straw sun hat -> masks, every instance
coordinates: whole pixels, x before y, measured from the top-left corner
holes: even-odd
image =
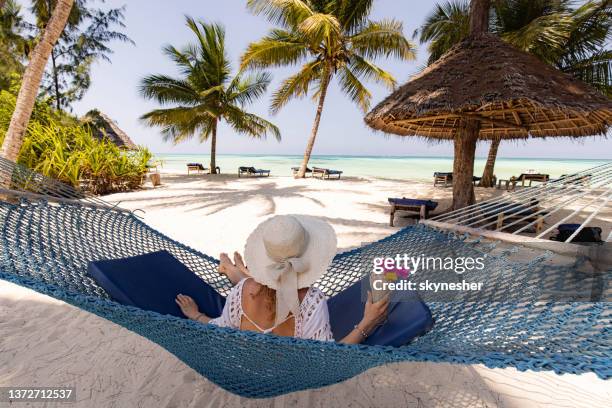
[[[299,310],[298,289],[309,287],[319,279],[327,269],[336,253],[337,247],[337,240],[335,232],[328,223],[315,217],[303,215],[276,215],[263,222],[251,233],[246,242],[244,254],[247,267],[251,276],[255,281],[276,291],[276,324],[282,323],[291,311],[295,317]]]

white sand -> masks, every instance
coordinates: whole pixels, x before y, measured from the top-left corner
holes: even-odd
[[[93,407],[301,406],[326,407],[332,406],[380,407],[415,406],[474,407],[495,406],[518,407],[583,407],[612,406],[612,387],[592,374],[559,376],[549,372],[518,372],[514,369],[488,369],[482,366],[465,366],[442,364],[404,363],[375,368],[346,382],[317,390],[309,390],[267,400],[247,400],[228,393],[213,385],[160,347],[139,336],[103,319],[61,302],[0,280],[0,386],[77,386],[78,403],[66,406]],[[386,199],[391,196],[434,198],[444,207],[450,196],[450,189],[434,189],[429,185],[391,180],[367,180],[349,179],[340,181],[294,180],[290,178],[238,179],[233,176],[196,176],[164,175],[164,187],[111,196],[106,199],[122,201],[122,207],[145,210],[145,221],[166,234],[215,257],[221,251],[241,250],[248,233],[262,220],[273,214],[304,213],[325,217],[338,232],[339,248],[346,249],[381,238],[397,230],[388,226]],[[496,189],[478,192],[481,197],[496,194]],[[410,221],[397,217],[396,226],[404,225]]]

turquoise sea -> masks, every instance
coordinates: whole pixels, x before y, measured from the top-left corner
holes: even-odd
[[[310,166],[331,168],[344,171],[344,176],[363,177],[375,177],[397,179],[410,179],[431,180],[434,171],[452,171],[452,157],[411,157],[405,156],[399,157],[349,156],[312,156]],[[607,160],[561,159],[509,158],[498,158],[496,162],[495,174],[500,178],[507,178],[532,170],[536,172],[549,174],[553,178],[587,169],[607,162]],[[263,169],[270,169],[273,176],[291,176],[291,167],[301,164],[302,155],[217,155],[217,164],[221,169],[222,173],[236,173],[239,166],[252,166]],[[207,168],[209,164],[209,155],[199,154],[156,154],[156,158],[162,161],[164,170],[174,172],[186,172],[186,164],[192,162],[200,162]],[[487,158],[477,158],[475,165],[475,175],[481,175]]]

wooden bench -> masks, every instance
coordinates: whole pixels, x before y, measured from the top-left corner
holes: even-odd
[[[429,212],[434,210],[437,207],[438,203],[434,201],[429,200],[409,199],[404,197],[402,198],[389,198],[388,201],[391,205],[390,218],[390,226],[394,226],[394,219],[396,211],[405,211],[418,213],[420,219],[427,219],[429,216]]]

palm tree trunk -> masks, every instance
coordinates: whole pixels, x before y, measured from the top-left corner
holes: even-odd
[[[45,67],[54,46],[64,29],[73,4],[75,0],[58,0],[51,17],[43,32],[40,40],[30,55],[30,59],[23,78],[10,124],[0,151],[0,156],[15,162],[19,153],[36,98]]]
[[[489,20],[490,4],[490,0],[471,0],[470,5],[470,35],[476,35],[490,31],[489,30]]]
[[[210,169],[210,173],[213,174],[217,174],[216,169],[216,152],[217,130],[217,126],[218,122],[216,119],[213,124],[211,138],[211,148]]]
[[[494,139],[491,143],[486,163],[480,183],[480,187],[494,187],[494,170],[496,158],[501,139]]]
[[[480,122],[470,119],[464,119],[454,139],[454,154],[453,177],[453,199],[452,210],[460,209],[472,204],[475,202],[475,198],[473,184],[473,177],[476,143],[478,138],[480,126]]]
[[[304,178],[310,157],[314,146],[322,114],[324,104],[327,92],[331,77],[331,71],[328,67],[324,72],[320,87],[320,93],[318,105],[310,137],[307,143],[302,163],[298,172],[295,178]]]

